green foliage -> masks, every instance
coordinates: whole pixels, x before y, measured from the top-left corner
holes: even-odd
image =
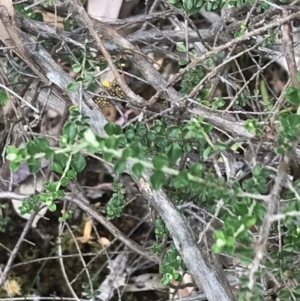
[[[107,208],[107,216],[109,219],[113,219],[117,217],[119,217],[123,215],[123,208],[124,208],[126,204],[125,195],[126,192],[122,182],[116,180],[113,184],[113,194],[107,205],[106,210]]]
[[[0,106],[4,106],[6,103],[8,99],[8,94],[7,96],[6,90],[5,90],[2,88],[0,88]]]
[[[238,257],[243,264],[250,264],[255,254],[254,246],[256,239],[253,229],[260,226],[266,213],[266,204],[261,197],[269,192],[270,170],[258,165],[253,167],[250,176],[242,181],[233,181],[229,186],[224,177],[218,177],[204,161],[210,156],[215,156],[216,160],[221,159],[220,152],[229,148],[229,144],[221,141],[213,142],[209,136],[214,127],[205,123],[203,117],[193,118],[189,122],[178,125],[163,119],[157,120],[148,128],[141,122],[129,125],[123,129],[119,125],[108,123],[105,127],[106,137],[96,135],[89,126],[89,119],[81,114],[78,107],[72,106],[69,110],[69,119],[63,127],[59,148],[52,148],[45,138],[36,138],[30,141],[21,148],[10,146],[6,150],[11,170],[17,170],[22,161],[26,161],[32,174],[40,171],[40,160],[45,157],[51,161],[51,169],[61,175],[57,181],[45,183],[43,192],[32,195],[25,199],[21,207],[21,213],[29,213],[41,203],[47,205],[50,210],[56,210],[56,200],[64,195],[64,187],[84,169],[86,164],[84,153],[102,155],[103,159],[113,163],[115,172],[119,174],[128,170],[130,161],[133,175],[139,180],[146,168],[151,172],[150,183],[153,189],[163,189],[174,203],[194,202],[212,213],[216,212],[218,200],[222,200],[222,206],[218,212],[218,216],[223,222],[223,226],[214,232],[214,240],[213,251],[217,253],[224,252]],[[282,211],[286,216],[284,220],[286,231],[282,250],[270,253],[271,260],[264,263],[277,274],[284,273],[300,279],[300,275],[296,270],[291,268],[293,254],[299,251],[300,216],[288,216],[292,212],[300,212],[299,197],[300,181],[295,181],[282,197],[287,201]],[[282,154],[293,149],[293,144],[298,137],[300,117],[298,113],[287,113],[281,115],[275,127],[278,134],[276,152]],[[179,280],[185,268],[183,261],[175,247],[171,245],[164,258],[161,267],[163,277],[162,282],[167,285],[172,279]],[[107,205],[107,217],[111,219],[122,216],[126,203],[124,186],[119,180],[113,183],[113,195]],[[152,248],[152,252],[163,253],[171,238],[163,220],[157,217],[155,229],[156,241]],[[197,152],[199,163],[190,164],[188,169],[179,169],[183,155]],[[248,119],[245,127],[259,136],[264,136],[264,131],[257,119]],[[298,97],[299,89],[292,86],[287,92],[287,98],[290,103],[299,107]],[[245,283],[249,280],[241,278],[241,292],[238,300],[244,300],[250,294]],[[186,78],[185,93],[189,93],[189,84],[201,80],[201,75],[195,73],[194,77]],[[293,290],[279,292],[284,298],[289,294],[296,295],[300,289],[296,286]],[[256,282],[256,293],[252,295],[251,300],[257,300],[261,286]],[[71,212],[65,212],[60,219],[61,223],[70,217]],[[271,230],[275,235],[278,227]]]
[[[180,270],[186,270],[185,264],[184,263],[178,251],[174,245],[172,244],[170,248],[167,252],[162,263],[161,267],[161,271],[163,275],[162,282],[162,284],[166,285],[170,283],[171,280],[181,281],[182,277],[180,273]]]
[[[204,75],[203,67],[201,66],[196,66],[192,68],[184,75],[180,85],[181,87],[180,93],[183,95],[188,95],[199,82],[203,79]],[[198,92],[198,96],[200,96],[199,94]]]
[[[281,34],[280,29],[277,28],[273,29],[269,29],[267,34],[264,36],[264,40],[262,44],[262,46],[266,46],[275,44],[278,39],[278,37],[279,39]]]
[[[68,84],[67,89],[71,92],[75,92],[79,90],[80,86],[80,82],[70,82],[72,83]]]
[[[169,248],[164,257],[162,264],[161,263],[162,283],[165,285],[169,284],[171,280],[175,280],[180,281],[182,277],[180,272],[186,270],[185,265],[178,251],[172,242]],[[156,241],[150,250],[154,253],[161,253],[164,247],[162,243],[163,239],[168,237],[169,233],[164,222],[162,218],[158,217],[156,220],[155,227]]]
[[[161,219],[163,218],[158,217],[156,220],[155,229],[155,233],[157,238],[162,238],[166,235],[168,235],[168,231],[163,220]]]
[[[270,172],[268,169],[260,167],[261,166],[255,166],[252,170],[252,178],[248,179],[244,181],[242,186],[245,191],[252,193],[259,193],[263,194],[267,192],[268,190],[267,182],[267,178],[270,176]]]
[[[163,118],[155,120],[150,127],[141,122],[130,124],[124,129],[113,123],[107,123],[104,128],[107,136],[101,138],[91,130],[88,117],[82,115],[78,107],[72,106],[69,110],[69,118],[62,130],[58,148],[51,147],[46,138],[40,137],[33,139],[20,148],[8,145],[6,157],[10,162],[10,170],[17,171],[21,162],[26,161],[31,174],[38,174],[41,169],[41,159],[45,158],[51,161],[51,169],[59,175],[58,180],[45,183],[43,191],[31,195],[24,200],[20,208],[21,214],[30,213],[41,204],[48,206],[49,210],[57,211],[57,200],[65,196],[65,187],[83,171],[86,166],[86,154],[96,154],[112,164],[116,175],[128,171],[128,162],[132,163],[131,173],[139,180],[147,168],[151,172],[150,184],[154,190],[163,189],[176,206],[192,201],[211,213],[218,212],[218,217],[224,224],[213,233],[214,241],[212,248],[215,253],[224,253],[238,257],[242,264],[249,265],[254,259],[257,228],[262,225],[267,205],[260,197],[269,193],[270,169],[253,165],[250,176],[240,181],[225,182],[225,177],[218,177],[205,161],[210,157],[220,161],[220,153],[230,147],[228,142],[213,142],[210,137],[213,127],[204,122],[204,117],[194,118],[185,123],[173,123]],[[299,299],[300,291],[300,273],[297,266],[293,266],[293,256],[300,252],[300,209],[299,200],[300,180],[291,184],[282,197],[285,201],[280,213],[286,214],[282,224],[273,225],[270,235],[278,235],[278,231],[284,232],[282,247],[269,252],[267,259],[262,262],[277,278],[294,279],[294,287],[281,289],[277,296],[282,300]],[[280,115],[274,126],[276,145],[275,150],[277,154],[282,155],[294,150],[299,135],[300,115],[300,88],[291,86],[286,89],[286,98],[292,109]],[[173,279],[179,281],[181,277],[181,272],[186,270],[184,263],[173,243],[170,244],[171,236],[162,218],[158,217],[155,224],[156,239],[151,251],[162,255],[167,250],[161,265],[162,283],[166,285]],[[95,70],[106,68],[107,62],[100,61],[85,50],[79,49],[70,54],[58,54],[59,58],[68,64],[77,75],[76,80],[68,84],[68,91],[76,92],[86,85],[91,92],[96,87]],[[208,11],[221,9],[229,5],[239,7],[246,3],[253,4],[255,0],[168,0],[172,5],[183,10],[190,16],[196,13],[202,8]],[[121,218],[126,202],[124,185],[117,179],[113,184],[113,194],[106,207],[108,219]],[[181,96],[188,96],[204,78],[207,70],[199,65],[192,68],[184,74],[180,86]],[[249,278],[240,277],[240,292],[237,300],[262,300],[262,273],[257,273],[258,279],[251,293],[249,289]],[[225,105],[225,101],[221,98],[210,99],[210,89],[201,88],[194,97],[200,104],[217,110]],[[259,119],[252,118],[245,121],[245,128],[256,135],[256,138],[263,138],[269,128]],[[280,34],[279,28],[269,29],[263,37],[262,46],[274,44]],[[273,107],[265,85],[262,80],[255,96],[261,92],[263,106],[270,111]],[[244,108],[251,97],[249,90],[245,89],[238,92],[236,104]],[[26,4],[16,4],[15,8],[28,17],[42,21],[42,15],[35,13],[31,9],[25,10]],[[210,68],[217,66],[224,57],[224,53],[220,52],[206,59],[203,63]],[[82,286],[88,298],[94,298],[96,293],[93,288],[96,278],[92,277],[91,282]],[[193,57],[196,49],[189,49],[188,44],[180,42],[176,44],[177,50]],[[0,231],[4,231],[9,219],[3,213],[1,204],[0,211]],[[197,155],[198,163],[183,165],[185,156],[190,154]],[[239,30],[235,33],[235,37],[240,37],[249,31],[246,23],[241,23]],[[4,105],[8,98],[5,90],[0,88],[0,105]],[[78,26],[69,20],[64,22],[65,30],[72,31]],[[59,221],[64,222],[73,214],[70,210],[62,213]],[[262,9],[269,9],[269,2],[258,1]],[[186,58],[179,61],[179,66],[186,66],[190,61]],[[52,5],[54,1],[44,1],[45,6]],[[218,207],[218,201],[222,199],[222,208]],[[292,112],[296,106],[297,112]]]
[[[91,277],[90,278],[88,282],[82,284],[83,294],[86,298],[92,299],[96,298],[99,293],[96,289],[93,289],[98,286],[99,286],[98,281],[98,276],[97,274],[93,274],[89,276]]]
[[[258,119],[250,119],[246,120],[245,124],[245,128],[250,132],[254,132],[257,136],[262,136],[263,134],[263,129],[259,123]]]
[[[187,15],[192,15],[198,11],[200,10],[200,9],[203,5],[203,0],[169,0],[169,2],[178,8],[183,9],[189,14]]]
[[[162,249],[162,245],[158,242],[155,242],[152,247],[151,250],[152,253],[160,253]]]
[[[253,290],[253,292],[255,293],[251,294],[248,286],[249,280],[249,278],[245,276],[241,276],[243,277],[240,277],[240,291],[238,296],[238,300],[241,301],[263,301],[263,288],[261,284],[259,283],[255,283]]]
[[[61,188],[67,185],[72,180],[76,178],[77,174],[83,170],[86,164],[85,158],[80,152],[87,144],[76,145],[78,139],[83,137],[83,132],[81,131],[88,127],[88,119],[81,116],[78,110],[71,106],[70,111],[70,121],[66,123],[63,129],[60,146],[64,148],[55,151],[44,137],[38,137],[30,141],[23,147],[18,149],[13,146],[9,146],[7,150],[7,154],[6,158],[10,161],[10,166],[11,170],[16,171],[22,161],[26,161],[29,168],[30,172],[35,174],[39,172],[41,168],[41,163],[40,161],[43,157],[52,160],[51,169],[61,175],[60,181],[45,183],[44,187],[46,191],[39,194],[33,194],[24,200],[20,209],[21,214],[29,213],[36,209],[39,202],[46,204],[51,211],[55,211],[56,207],[55,200],[59,197],[63,197],[65,192]]]
[[[65,211],[63,212],[61,217],[59,217],[59,222],[62,222],[60,223],[67,221],[67,219],[69,219],[73,213],[73,211],[71,210],[67,210],[69,211]]]
[[[187,52],[187,49],[183,42],[179,42],[177,43],[176,44],[176,49],[180,52]]]
[[[32,10],[34,9],[27,9],[28,4],[24,3],[17,3],[19,4],[14,4],[14,8],[20,12],[20,13],[29,18],[31,18],[38,21],[43,21],[43,15],[41,13],[37,13]]]
[[[231,5],[237,7],[241,7],[243,4],[248,3],[254,3],[254,0],[211,0],[207,1],[199,0],[169,0],[169,4],[170,3],[180,9],[184,9],[187,13],[188,15],[192,15],[196,13],[202,8],[203,8],[207,11],[219,10],[220,9],[229,5]],[[259,1],[259,6],[260,4],[261,8],[265,9],[269,8],[269,6],[266,2],[262,1]],[[272,2],[274,1],[269,1]]]

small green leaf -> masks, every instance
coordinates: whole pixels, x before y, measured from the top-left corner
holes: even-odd
[[[26,145],[27,153],[32,156],[36,155],[39,151],[39,150],[36,146],[35,140],[33,140],[29,141]]]
[[[122,159],[126,160],[127,159],[131,157],[132,157],[133,151],[129,146],[128,148],[124,149],[122,153]]]
[[[298,285],[293,289],[293,293],[298,294],[299,296],[300,292],[300,285]]]
[[[285,117],[283,117],[289,124],[291,127],[292,128],[298,127],[300,124],[300,116],[298,115],[292,114],[294,115],[289,115]]]
[[[18,157],[18,155],[14,153],[9,153],[11,154],[7,154],[6,159],[12,162],[16,161],[16,160]]]
[[[188,64],[188,61],[185,59],[180,59],[178,63],[180,66],[183,66]]]
[[[131,129],[127,129],[129,130],[126,130],[125,135],[127,139],[133,139],[135,136],[135,131]]]
[[[178,142],[174,142],[176,143],[172,143],[167,153],[168,158],[171,166],[173,166],[175,164],[182,154],[183,153],[181,148]]]
[[[169,162],[168,157],[164,154],[158,154],[158,155],[154,157],[153,162],[154,167],[158,169],[162,169],[165,166],[169,164]]]
[[[178,126],[173,125],[173,126],[168,127],[166,130],[166,135],[170,138],[177,138],[181,131],[180,127]]]
[[[45,152],[49,150],[50,146],[49,142],[48,141],[45,137],[38,137],[34,139],[35,145],[39,152]]]
[[[54,150],[49,147],[49,148],[45,150],[45,157],[46,159],[50,159],[55,153]]]
[[[68,161],[68,156],[65,154],[59,153],[61,154],[55,154],[54,159],[53,157],[53,162],[55,162],[59,164],[63,167],[66,166],[66,165]]]
[[[211,11],[212,9],[212,3],[210,2],[206,2],[206,9],[207,11]]]
[[[191,165],[189,170],[190,174],[194,176],[201,177],[203,172],[203,167],[202,165],[198,163],[195,163]]]
[[[236,241],[235,238],[230,236],[231,237],[226,237],[226,246],[233,247]]]
[[[94,79],[94,74],[91,72],[85,72],[84,75],[85,79],[89,82],[92,82]]]
[[[182,52],[186,52],[187,51],[185,46],[183,42],[178,42],[176,45],[176,47],[177,51]]]
[[[99,142],[97,140],[96,136],[91,129],[87,129],[84,133],[84,135],[83,135],[86,142],[90,144],[93,147],[98,148],[99,146]]]
[[[150,182],[153,188],[153,189],[157,190],[162,188],[166,183],[166,179],[164,173],[162,171],[158,170],[153,173],[150,178]]]
[[[117,160],[114,166],[114,172],[117,174],[121,174],[123,171],[124,173],[124,171],[126,167],[126,160],[122,159],[118,159],[120,160]]]
[[[150,129],[147,133],[147,139],[150,141],[154,141],[154,139],[155,139],[157,134],[155,132],[151,130]]]
[[[217,141],[217,143],[215,145],[218,149],[224,151],[222,150],[226,150],[228,146],[227,143],[221,141]]]
[[[183,5],[186,11],[190,11],[193,7],[193,0],[183,0]]]
[[[3,106],[5,105],[8,99],[8,94],[7,96],[6,90],[5,90],[2,88],[0,88],[0,105]]]
[[[12,145],[13,146],[8,146],[7,149],[7,154],[18,154],[19,150],[19,149]]]
[[[291,294],[289,290],[283,289],[281,290],[280,290],[278,294],[278,298],[281,300],[289,300],[289,299],[291,296]]]
[[[70,83],[69,83],[67,87],[68,91],[73,92],[79,91],[78,90],[80,86],[80,82],[72,82]]]
[[[197,2],[196,0],[195,6],[200,9],[203,5],[203,0],[198,0]],[[215,3],[217,4],[220,2]],[[215,9],[217,9],[216,7]]]
[[[225,101],[221,98],[215,98],[212,104],[212,109],[216,110],[225,105]]]
[[[45,189],[46,189],[50,192],[56,192],[57,186],[59,182],[55,181],[56,182],[46,182],[44,185]]]
[[[167,286],[170,282],[170,280],[172,280],[172,276],[169,274],[164,274],[162,278],[161,283],[165,286]],[[170,278],[171,276],[171,279]]]
[[[127,142],[127,140],[124,135],[120,135],[122,136],[118,136],[117,140],[117,144],[118,148],[124,148],[126,146]]]
[[[64,125],[62,133],[66,138],[67,136],[68,143],[72,143],[74,142],[76,137],[78,133],[78,128],[74,122],[68,122]]]
[[[39,160],[34,160],[32,161],[34,162],[30,163],[29,164],[30,160],[27,161],[28,165],[28,166],[30,173],[35,174],[40,171],[41,167],[41,161]]]
[[[86,161],[83,155],[79,152],[72,156],[71,165],[74,170],[78,173],[80,173],[84,169],[86,165]]]
[[[297,105],[300,105],[300,89],[292,86],[293,87],[288,87],[285,92],[287,99],[290,103]]]
[[[264,81],[262,81],[264,80],[260,81],[260,86],[262,98],[262,101],[266,108],[270,111],[273,109],[273,105],[270,101],[270,99],[269,95],[268,90]]]
[[[143,147],[142,146],[140,142],[139,141],[135,141],[130,144],[130,148],[132,149],[133,153],[132,152],[132,157],[134,157],[142,159],[144,155]]]
[[[10,167],[10,170],[14,172],[18,170],[19,167],[21,162],[10,162],[9,169]]]
[[[147,132],[148,131],[144,123],[140,122],[139,121],[136,125],[136,134],[142,136],[144,136]]]
[[[116,135],[120,135],[122,132],[122,128],[118,125],[110,122],[108,123],[104,126],[104,130],[105,130],[108,136]]]
[[[204,160],[206,160],[210,154],[212,149],[209,145],[205,150],[204,149],[203,156]]]
[[[75,118],[80,116],[81,115],[79,106],[77,105],[73,105],[69,107],[69,109],[70,117]]]
[[[63,172],[63,168],[61,164],[56,162],[52,162],[51,167],[52,170],[58,173],[62,174]]]
[[[184,188],[188,186],[190,182],[188,178],[188,173],[185,171],[180,172],[173,180],[173,183],[174,187],[179,189]]]
[[[55,212],[57,208],[56,204],[55,203],[51,203],[53,204],[49,205],[49,209],[51,212]]]
[[[111,136],[107,138],[106,138],[104,142],[106,148],[110,149],[114,149],[118,148],[116,146],[117,140],[115,136]]]
[[[72,65],[72,69],[75,73],[79,73],[82,69],[82,65],[78,63]]]
[[[165,136],[159,135],[157,135],[154,141],[157,145],[161,147],[165,147],[168,143]]]
[[[140,178],[142,175],[144,168],[144,166],[140,163],[136,163],[132,168],[133,175],[137,178]]]
[[[66,186],[70,183],[70,179],[66,177],[64,177],[60,179],[60,182],[61,186],[65,187]]]
[[[75,179],[77,175],[76,171],[72,169],[68,170],[66,175],[68,179]]]
[[[113,154],[108,152],[103,152],[103,159],[107,162],[111,162],[113,158]]]

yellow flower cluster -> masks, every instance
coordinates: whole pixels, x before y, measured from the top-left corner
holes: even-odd
[[[104,80],[102,84],[105,88],[109,95],[113,97],[117,97],[121,99],[124,97],[124,93],[120,87],[117,81],[115,80],[111,82],[108,81],[108,80]],[[102,95],[98,97],[94,100],[97,105],[101,108],[108,106],[112,106],[112,105],[109,100],[104,96],[108,95],[103,91],[99,94]]]

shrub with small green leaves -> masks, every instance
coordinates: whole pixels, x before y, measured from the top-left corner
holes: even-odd
[[[175,203],[194,202],[212,213],[216,211],[217,201],[222,199],[223,205],[217,217],[223,221],[223,226],[214,232],[214,240],[213,251],[217,253],[224,252],[238,257],[244,265],[251,263],[255,253],[254,244],[256,239],[253,229],[262,225],[266,210],[266,203],[261,201],[261,196],[269,193],[270,170],[260,166],[252,166],[250,177],[239,181],[233,180],[229,186],[224,177],[218,177],[205,162],[209,156],[218,154],[230,146],[222,141],[214,143],[209,136],[213,127],[205,123],[203,117],[195,118],[181,125],[174,124],[166,120],[157,120],[148,128],[142,123],[131,124],[123,130],[119,125],[110,123],[105,125],[106,137],[98,136],[90,128],[88,118],[81,114],[78,107],[71,106],[69,120],[65,123],[60,140],[59,148],[52,148],[45,138],[36,138],[19,148],[12,146],[7,147],[7,158],[10,162],[10,168],[16,172],[22,161],[26,161],[32,173],[38,173],[41,167],[41,157],[50,160],[52,170],[61,175],[57,181],[45,183],[43,192],[32,195],[23,201],[21,213],[28,213],[36,208],[39,203],[45,203],[52,211],[56,210],[56,200],[64,195],[64,187],[84,169],[86,164],[85,156],[81,153],[102,155],[103,159],[114,164],[114,173],[120,174],[128,169],[127,162],[131,162],[132,169],[128,171],[139,180],[145,168],[151,171],[150,184],[155,189],[165,189],[168,195]],[[291,267],[294,252],[298,250],[299,216],[289,216],[290,212],[298,213],[300,209],[298,192],[300,185],[296,180],[283,196],[288,201],[281,212],[287,216],[284,220],[286,229],[285,240],[286,246],[279,251],[270,254],[272,261],[266,262],[272,270],[280,269],[278,274],[286,272],[290,275],[297,275]],[[292,149],[298,136],[300,123],[299,116],[299,88],[292,87],[287,90],[287,100],[296,107],[296,114],[291,111],[281,115],[276,126],[277,138],[275,151],[281,155]],[[176,248],[172,245],[164,258],[161,268],[164,284],[168,284],[172,279],[180,280],[181,271],[185,270],[184,264]],[[113,195],[107,206],[107,214],[109,218],[121,217],[125,204],[125,190],[122,184],[118,181],[113,184]],[[164,238],[169,239],[169,234],[162,219],[157,218],[155,231],[157,240],[151,249],[155,252],[162,253]],[[182,156],[197,151],[199,161],[183,169],[179,168]],[[257,120],[249,120],[245,126],[261,136]],[[250,293],[241,278],[241,300]],[[260,284],[255,283],[256,292],[252,293],[251,300],[259,300]],[[287,292],[281,290],[281,295],[296,294],[298,289],[295,288],[295,293],[292,289]],[[69,216],[65,214],[59,219],[63,221]],[[276,234],[276,227],[270,231]]]
[[[83,294],[86,298],[92,299],[96,298],[99,293],[96,289],[94,289],[97,285],[98,280],[98,276],[96,274],[92,274],[90,277],[89,282],[84,283],[82,284]]]
[[[204,71],[202,66],[196,66],[192,68],[184,75],[180,85],[181,86],[180,93],[183,95],[188,95],[199,82],[203,79],[204,75]],[[197,95],[200,97],[201,97],[199,94]],[[200,94],[202,93],[200,92],[199,92]]]
[[[38,137],[30,141],[23,147],[18,149],[12,145],[7,148],[7,158],[10,162],[10,169],[15,171],[19,168],[21,161],[26,161],[31,173],[36,174],[41,170],[41,158],[45,158],[51,160],[51,169],[57,173],[61,174],[61,178],[55,182],[48,182],[44,184],[45,192],[38,194],[31,195],[23,201],[20,210],[21,214],[29,213],[33,210],[35,210],[39,202],[41,202],[47,205],[51,211],[55,211],[56,207],[55,200],[60,197],[64,197],[64,192],[63,188],[81,172],[85,168],[86,162],[84,156],[79,152],[86,147],[86,143],[77,144],[77,140],[83,137],[84,132],[89,127],[87,118],[82,116],[75,107],[70,107],[70,121],[65,124],[60,141],[60,149],[54,150],[49,143],[44,137]]]
[[[229,5],[231,5],[237,7],[241,7],[243,4],[248,3],[253,3],[256,1],[252,0],[216,0],[210,0],[206,1],[200,0],[169,0],[169,4],[170,3],[180,9],[184,9],[187,13],[188,15],[192,15],[196,13],[202,8],[203,8],[207,11],[219,10],[220,9]],[[268,3],[263,1],[259,1],[259,5],[264,9],[270,8]],[[272,2],[274,1],[269,1]]]
[[[161,267],[161,271],[163,275],[163,277],[161,282],[165,285],[169,284],[171,280],[181,281],[182,277],[180,272],[182,271],[186,271],[186,267],[178,251],[174,245],[175,244],[172,244],[166,254],[162,263]]]
[[[117,217],[119,217],[123,215],[123,208],[124,208],[126,204],[125,195],[126,192],[122,182],[116,180],[113,184],[113,194],[108,203],[106,207],[107,211],[107,216],[109,219],[113,219]]]

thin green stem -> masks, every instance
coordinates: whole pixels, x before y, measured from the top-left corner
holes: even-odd
[[[62,175],[60,178],[60,179],[57,184],[56,188],[56,192],[58,191],[61,185],[62,179],[64,179],[67,173],[70,168],[72,157],[72,155],[69,156],[69,157],[66,165]]]

